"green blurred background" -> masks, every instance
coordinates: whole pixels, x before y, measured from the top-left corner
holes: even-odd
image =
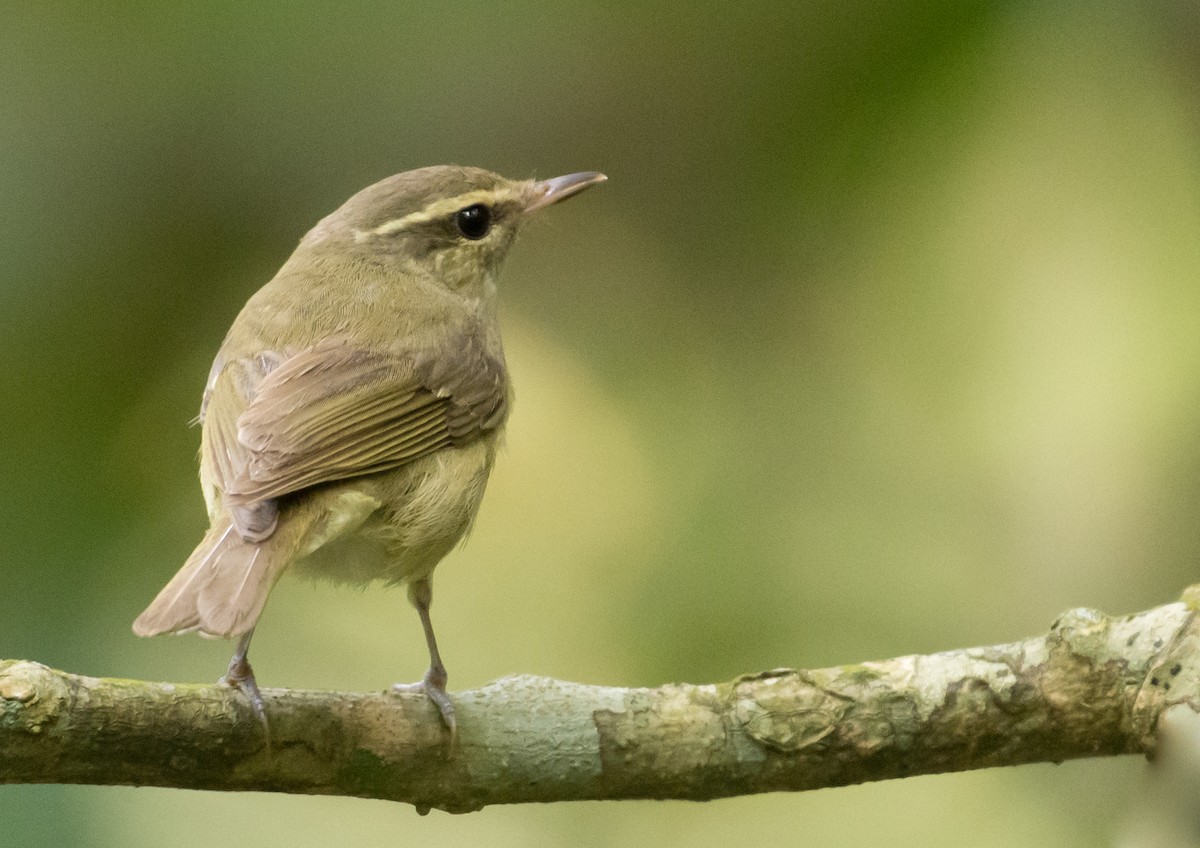
[[[1195,576],[1200,550],[1200,294],[1194,269],[1200,264],[1200,13],[1188,3],[640,3],[256,4],[227,2],[6,4],[0,36],[0,480],[0,652],[87,674],[202,681],[220,676],[231,646],[192,638],[137,641],[128,626],[197,542],[205,521],[194,468],[199,432],[190,427],[210,360],[239,306],[281,264],[304,231],[360,187],[396,171],[445,161],[481,165],[517,178],[602,169],[611,181],[532,225],[510,259],[504,283],[506,341],[519,399],[474,537],[438,570],[435,617],[455,689],[520,671],[617,686],[712,681],[774,666],[818,666],[1017,639],[1044,630],[1058,612],[1078,604],[1125,612],[1171,600]],[[343,844],[722,846],[736,840],[834,845],[1096,846],[1115,832],[1144,765],[1130,758],[924,778],[838,790],[707,803],[614,803],[495,808],[462,818],[362,800],[79,787],[0,787],[2,831],[24,846],[206,846],[227,839],[263,847]],[[254,647],[263,685],[376,689],[421,674],[426,660],[417,620],[400,592],[360,592],[284,581],[273,597]]]

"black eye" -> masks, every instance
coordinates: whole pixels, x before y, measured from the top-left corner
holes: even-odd
[[[486,205],[476,204],[460,210],[455,214],[455,222],[458,229],[464,237],[473,240],[481,239],[488,234],[491,224],[491,211]]]

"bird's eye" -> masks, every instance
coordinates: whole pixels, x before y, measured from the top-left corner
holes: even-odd
[[[491,210],[484,204],[474,204],[458,211],[455,215],[455,223],[460,233],[468,239],[475,240],[481,239],[488,234],[491,224]]]

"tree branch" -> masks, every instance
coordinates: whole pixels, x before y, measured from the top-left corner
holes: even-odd
[[[184,685],[82,677],[24,661],[0,661],[0,783],[84,783],[346,795],[403,801],[463,813],[489,804],[619,798],[704,799],[771,791],[811,789],[921,774],[1151,751],[1158,717],[1174,703],[1200,709],[1200,630],[1191,593],[1183,601],[1117,619],[1079,608],[1063,615],[1045,636],[1011,644],[808,671],[774,670],[714,685],[668,685],[653,689],[605,688],[520,675],[455,695],[461,735],[453,752],[434,708],[421,696],[264,689],[272,729],[269,747],[254,715],[238,693],[220,686]]]

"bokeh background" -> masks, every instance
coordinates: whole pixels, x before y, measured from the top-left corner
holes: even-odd
[[[241,303],[280,266],[304,230],[359,188],[395,171],[447,161],[481,165],[517,177],[603,169],[611,182],[542,217],[512,253],[504,282],[506,340],[518,395],[507,442],[472,540],[438,569],[435,617],[455,689],[520,671],[617,686],[712,681],[779,665],[818,666],[1017,639],[1044,630],[1058,612],[1079,604],[1122,613],[1169,601],[1197,574],[1200,550],[1200,17],[1192,3],[630,3],[258,4],[227,2],[4,4],[0,54],[0,653],[94,675],[197,681],[221,675],[231,646],[192,638],[135,640],[128,625],[197,542],[205,522],[195,474],[195,415],[210,360]],[[1116,833],[1145,764],[1130,758],[913,779],[844,789],[706,803],[597,803],[490,809],[463,818],[363,800],[80,787],[0,787],[2,832],[23,846],[207,846],[228,838],[262,847],[343,844],[723,846],[734,840],[835,845],[1097,846]],[[284,582],[273,596],[254,647],[263,685],[373,689],[421,675],[426,659],[417,621],[401,594]]]

